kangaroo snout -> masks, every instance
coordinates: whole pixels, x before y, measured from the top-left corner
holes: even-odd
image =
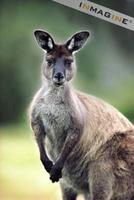
[[[65,81],[65,77],[63,72],[58,72],[54,74],[53,79],[54,83],[59,86],[60,85],[62,85]]]
[[[64,78],[64,74],[60,72],[59,72],[55,74],[54,77],[56,79],[59,81],[63,79]]]

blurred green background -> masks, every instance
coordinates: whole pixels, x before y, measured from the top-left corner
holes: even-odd
[[[49,177],[45,172],[39,160],[38,150],[35,143],[28,125],[27,114],[27,109],[32,98],[36,91],[41,86],[41,79],[40,68],[43,58],[43,52],[38,47],[33,35],[34,30],[40,28],[50,32],[55,37],[57,42],[67,40],[74,32],[86,29],[91,31],[91,37],[90,41],[83,50],[76,54],[76,58],[78,67],[78,72],[74,84],[76,88],[83,91],[100,97],[107,101],[116,107],[133,122],[134,120],[134,32],[122,28],[72,9],[61,5],[50,0],[26,1],[22,0],[5,1],[1,1],[0,12],[0,94],[0,148],[1,152],[0,173],[0,199],[5,200],[14,200],[18,199],[22,200],[47,199],[55,199],[59,200],[61,196],[58,184],[53,184],[49,181]],[[109,1],[103,0],[101,2],[96,0],[95,2],[124,13],[133,16],[134,5],[134,1],[114,0]]]

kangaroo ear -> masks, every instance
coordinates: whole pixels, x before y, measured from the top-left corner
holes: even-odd
[[[50,34],[41,30],[36,30],[34,33],[35,36],[38,43],[41,48],[48,52],[50,52],[55,46],[54,40],[53,39],[50,35]]]
[[[66,46],[69,51],[73,52],[77,51],[81,48],[83,47],[87,40],[90,34],[88,31],[81,31],[83,32],[79,32],[72,36],[71,39],[70,39],[66,42]]]

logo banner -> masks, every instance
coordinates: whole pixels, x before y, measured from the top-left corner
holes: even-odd
[[[64,5],[78,10],[85,13],[99,18],[109,22],[120,26],[130,30],[134,31],[134,18],[119,12],[113,10],[97,4],[89,1],[90,0],[52,0],[54,1]]]

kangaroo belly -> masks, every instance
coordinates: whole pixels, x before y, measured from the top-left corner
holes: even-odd
[[[89,187],[88,182],[89,184],[88,175],[89,171],[88,167],[81,162],[82,161],[82,157],[81,157],[78,152],[78,154],[75,154],[67,160],[63,169],[63,179],[66,183],[67,184],[72,186],[72,188],[74,188],[80,192],[86,191],[85,192],[89,190]]]
[[[78,148],[79,144],[77,144],[78,146],[75,147],[69,156],[65,163],[62,173],[62,180],[66,182],[66,184],[70,186],[70,185],[74,188],[79,191],[87,190],[88,191],[89,190],[88,183],[88,172],[86,164],[85,167],[81,161],[84,159],[82,159],[83,155],[81,150],[83,149],[77,150],[80,148]],[[45,147],[46,145],[47,152],[51,160],[55,163],[59,155],[60,154],[66,138],[67,133],[67,129],[68,131],[70,124],[66,124],[71,120],[66,112],[67,116],[66,117],[62,115],[61,123],[57,123],[59,122],[57,120],[51,121],[48,119],[46,115],[44,115],[44,123],[47,123],[48,127],[47,125],[46,135],[47,134],[45,142]],[[62,125],[62,120],[65,120],[64,125]]]
[[[42,114],[41,113],[43,123],[45,128],[46,134],[46,142],[45,140],[47,150],[49,155],[54,162],[55,162],[59,155],[66,138],[67,132],[70,126],[70,115],[64,104],[58,104],[60,105],[55,104],[51,104],[51,107],[48,103],[48,106],[44,106],[44,108]]]

